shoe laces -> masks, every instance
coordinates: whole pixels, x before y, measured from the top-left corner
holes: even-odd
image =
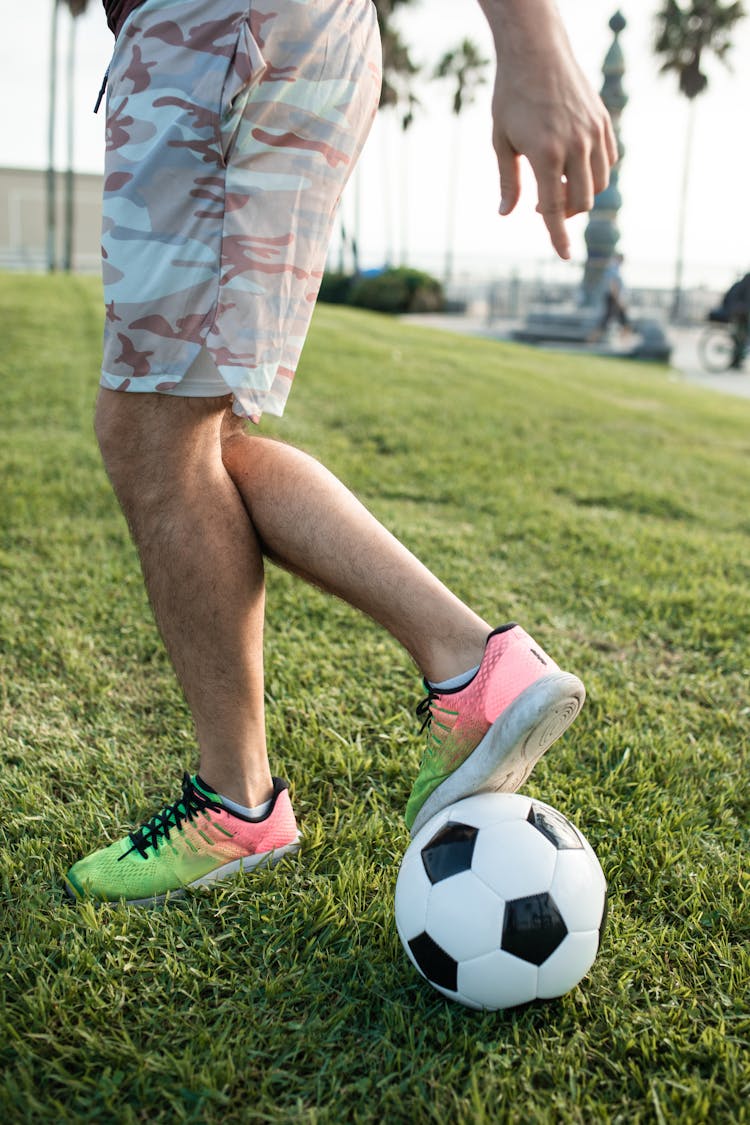
[[[421,700],[416,709],[417,716],[422,719],[422,724],[418,733],[421,734],[430,728],[433,718],[432,705],[437,698],[439,693],[426,684],[427,690],[427,695]]]
[[[123,859],[133,851],[137,851],[145,860],[149,847],[156,851],[164,841],[169,841],[171,830],[180,831],[184,821],[193,822],[196,815],[208,809],[220,811],[222,807],[218,802],[211,799],[194,785],[188,773],[184,772],[182,783],[182,794],[180,798],[157,813],[142,827],[129,835],[131,847],[118,858]]]

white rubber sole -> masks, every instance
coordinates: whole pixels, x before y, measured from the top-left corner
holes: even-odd
[[[112,905],[122,902],[128,905],[138,905],[154,906],[162,904],[168,899],[183,897],[187,889],[209,885],[216,881],[238,874],[241,870],[248,871],[274,866],[286,855],[294,854],[299,850],[301,835],[298,831],[295,841],[287,845],[256,856],[246,856],[230,862],[219,867],[187,885],[169,891],[163,894],[136,899],[98,900],[81,897],[73,891],[66,879],[66,890],[69,896],[81,901],[90,901],[96,906],[108,904]]]
[[[520,788],[546,750],[558,739],[579,714],[585,699],[585,687],[577,677],[569,673],[557,672],[541,678],[527,688],[503,711],[468,758],[433,791],[420,809],[410,830],[413,837],[431,817],[450,804],[482,791],[515,792]]]

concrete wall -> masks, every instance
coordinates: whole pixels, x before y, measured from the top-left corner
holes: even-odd
[[[42,170],[15,168],[0,168],[0,269],[45,270],[47,265],[47,226],[46,215],[47,199],[46,172]],[[100,243],[102,175],[77,173],[74,177],[74,223],[73,268],[80,272],[98,272],[100,265]],[[57,217],[57,239],[56,254],[59,269],[63,262],[65,177],[63,173],[56,174]]]

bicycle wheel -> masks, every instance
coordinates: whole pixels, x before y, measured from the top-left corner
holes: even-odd
[[[729,370],[734,356],[735,346],[734,340],[730,332],[723,328],[711,326],[704,331],[698,342],[698,350],[702,365],[709,372],[717,373]]]

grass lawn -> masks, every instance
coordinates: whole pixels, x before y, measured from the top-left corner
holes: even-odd
[[[306,841],[299,857],[266,872],[151,910],[70,905],[60,877],[74,859],[139,824],[178,793],[181,772],[195,763],[190,721],[150,616],[133,549],[101,467],[90,424],[101,333],[98,285],[90,280],[2,275],[0,279],[0,863],[3,992],[0,996],[0,1114],[12,1122],[317,1122],[720,1123],[750,1121],[750,925],[747,890],[750,621],[750,403],[682,385],[664,368],[556,354],[442,334],[360,312],[319,308],[286,418],[262,426],[321,457],[423,560],[490,621],[520,620],[563,665],[582,674],[590,696],[580,720],[537,768],[526,789],[577,821],[597,850],[610,884],[610,918],[600,956],[584,983],[557,1003],[504,1013],[474,1013],[444,1000],[412,972],[393,923],[393,889],[408,835],[401,814],[421,752],[413,709],[421,696],[418,678],[399,647],[367,620],[273,568],[268,568],[267,694],[273,771],[289,778]]]

